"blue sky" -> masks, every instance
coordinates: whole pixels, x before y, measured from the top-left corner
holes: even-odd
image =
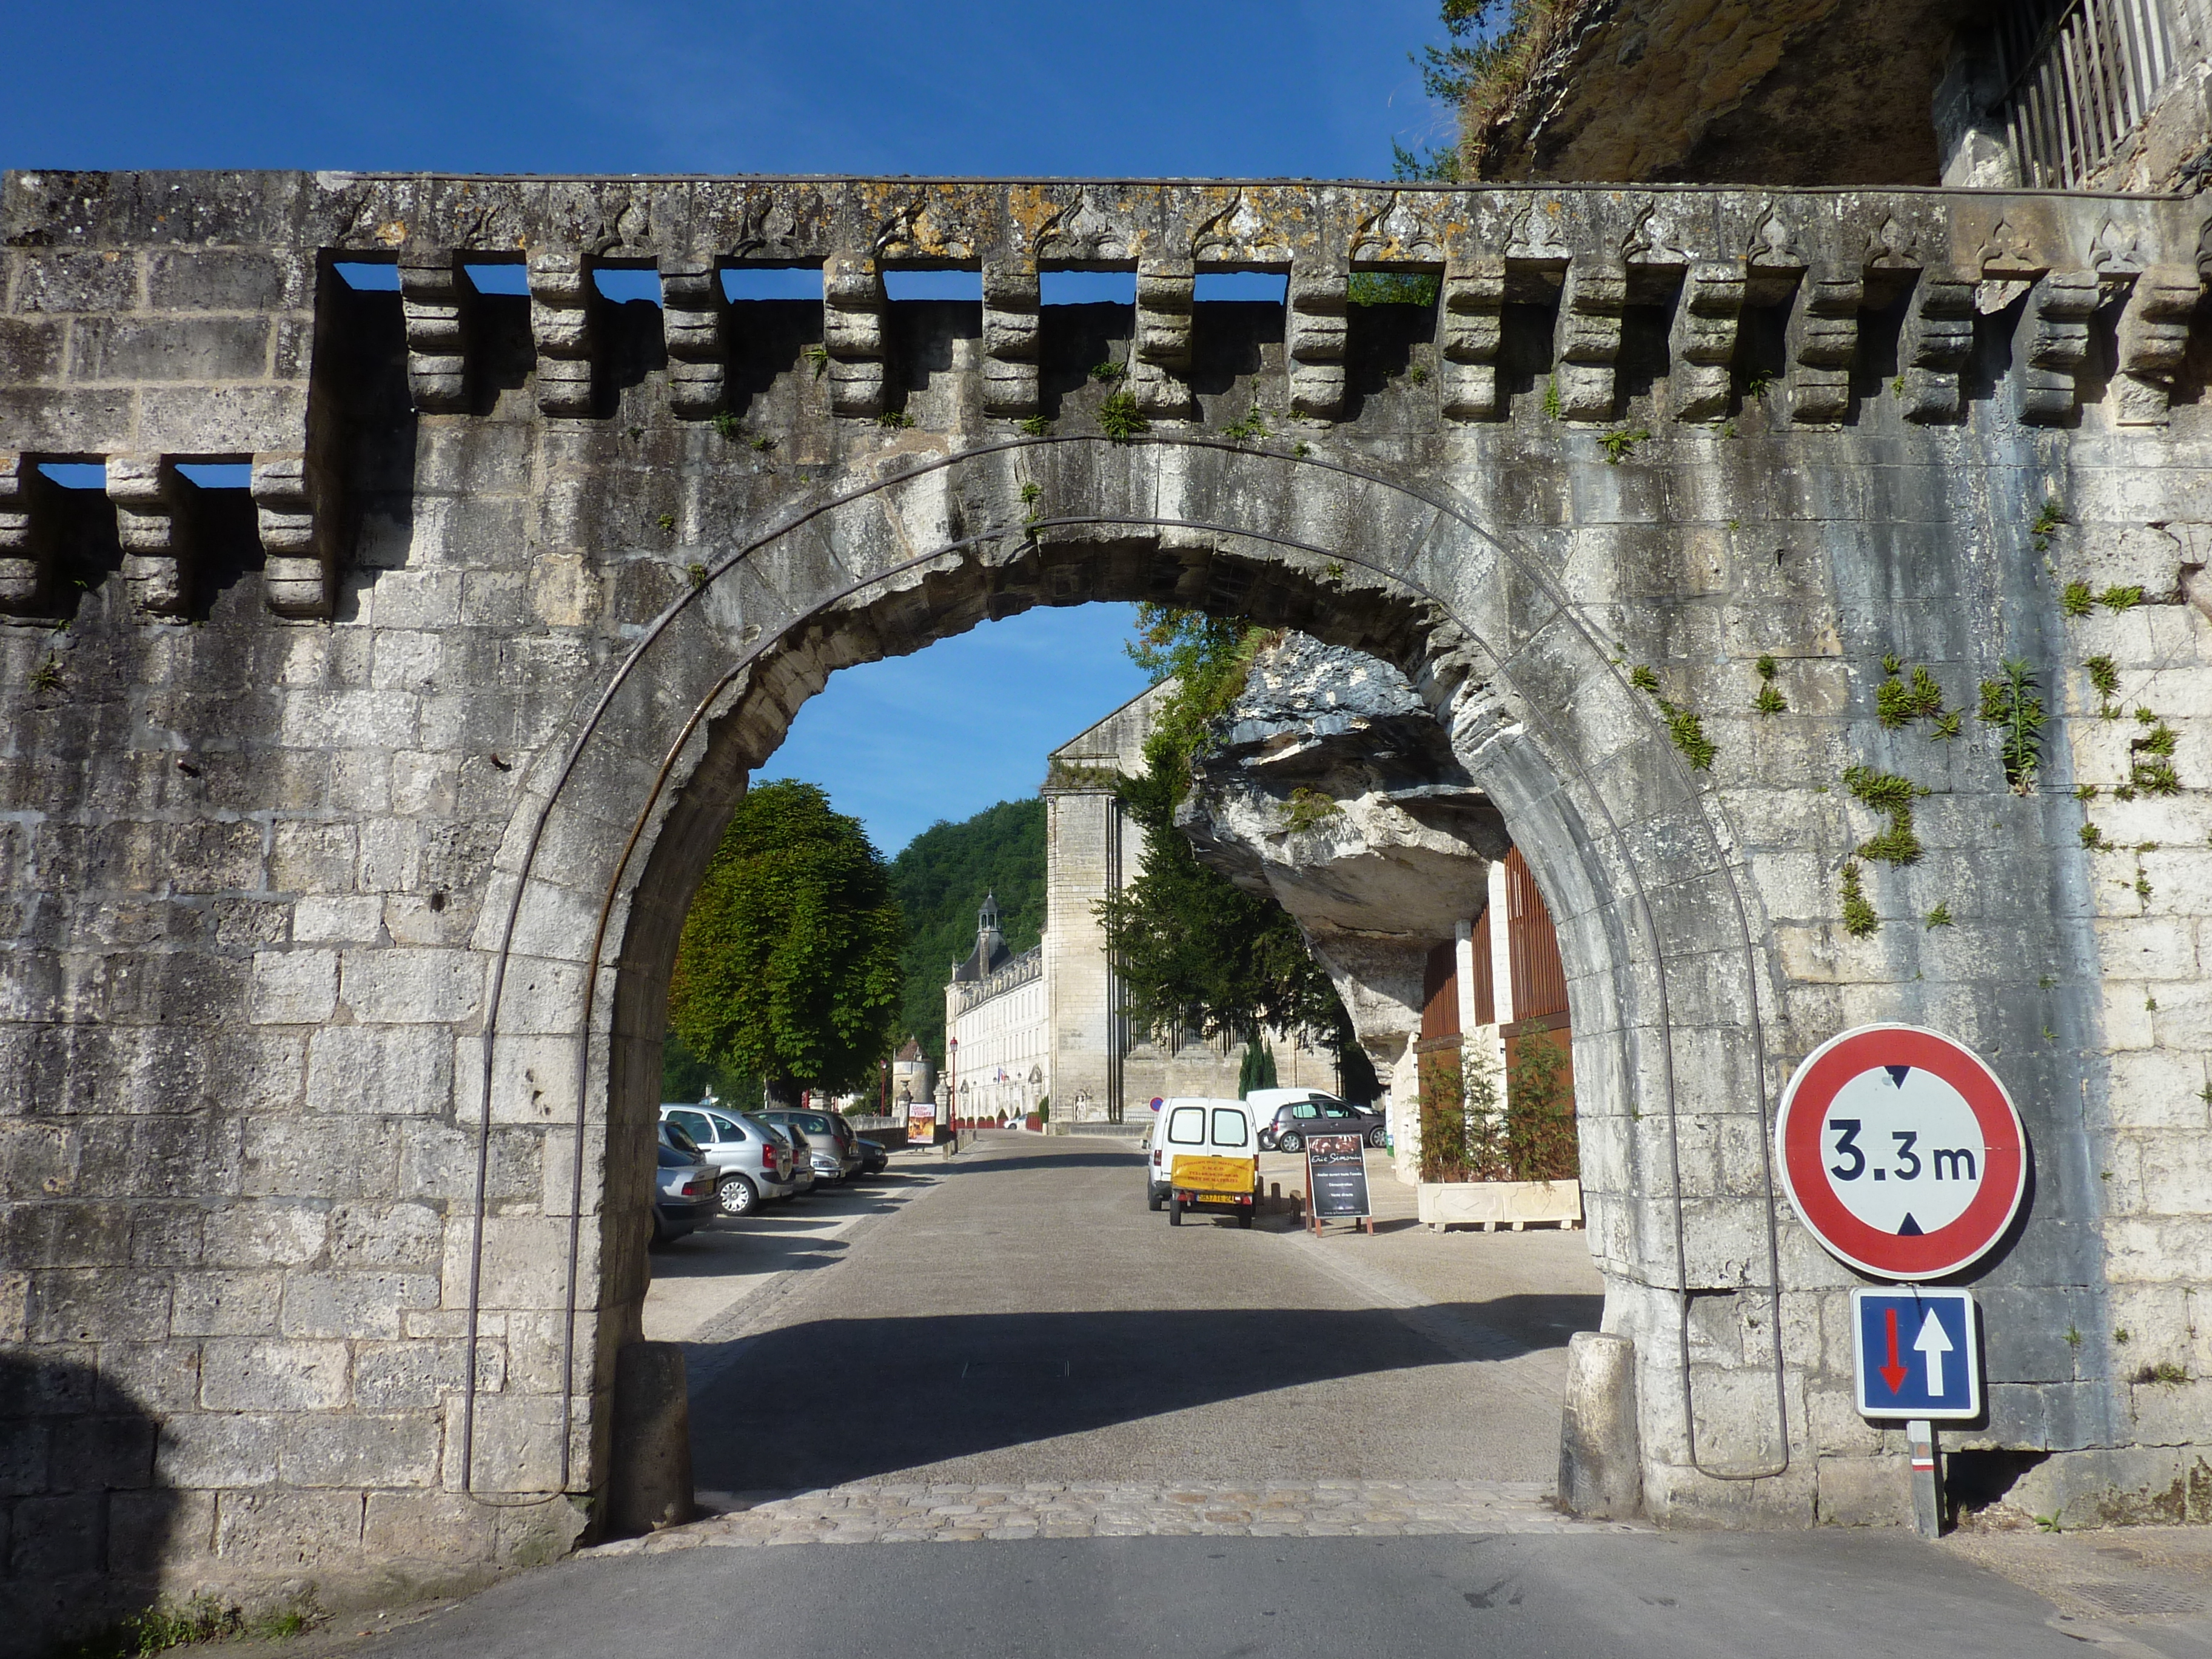
[[[11,167],[267,167],[552,173],[837,173],[980,175],[1388,177],[1392,143],[1435,141],[1447,124],[1424,99],[1407,52],[1443,37],[1436,0],[1101,0],[1087,6],[1006,0],[933,0],[933,3],[556,0],[387,0],[376,6],[206,3],[190,7],[83,0],[27,7],[8,30],[8,98],[0,100],[0,163]],[[1035,791],[1048,750],[1143,687],[1121,651],[1129,611],[1095,605],[992,623],[908,659],[843,671],[805,708],[762,776],[799,775],[823,783],[890,854],[928,824]]]

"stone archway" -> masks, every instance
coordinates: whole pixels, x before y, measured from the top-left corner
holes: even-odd
[[[1607,1328],[1635,1339],[1643,1366],[1637,1401],[1648,1497],[1665,1514],[1741,1507],[1737,1492],[1792,1486],[1790,1442],[1803,1436],[1778,1349],[1778,1252],[1765,1147],[1761,928],[1726,854],[1733,839],[1591,622],[1535,556],[1487,533],[1458,502],[1332,462],[1261,453],[1198,437],[1122,444],[1079,438],[995,444],[927,461],[792,516],[691,574],[532,775],[505,841],[476,944],[495,962],[481,1080],[493,1121],[537,1121],[565,1146],[570,1200],[562,1249],[518,1279],[562,1326],[563,1486],[605,1486],[615,1352],[638,1334],[643,1162],[658,1087],[661,1012],[684,911],[750,770],[774,751],[796,708],[839,667],[902,653],[1032,605],[1153,599],[1286,625],[1395,662],[1450,727],[1461,758],[1506,813],[1556,915],[1574,1004],[1592,1246],[1607,1286]],[[1756,1341],[1692,1362],[1691,1310],[1702,1293],[1745,1299]],[[501,1218],[478,1216],[471,1253],[470,1340],[485,1312],[483,1264]]]

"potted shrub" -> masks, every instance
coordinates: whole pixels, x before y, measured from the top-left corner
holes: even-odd
[[[1498,1079],[1486,1055],[1457,1062],[1449,1054],[1425,1057],[1420,1069],[1420,1182],[1418,1190],[1419,1219],[1435,1231],[1469,1224],[1487,1231],[1504,1225],[1517,1231],[1533,1222],[1576,1226],[1583,1214],[1571,1085],[1565,1082],[1564,1054],[1550,1033],[1532,1033],[1517,1044],[1519,1052],[1501,1109]]]

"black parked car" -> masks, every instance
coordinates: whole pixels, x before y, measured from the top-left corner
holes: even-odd
[[[860,1172],[868,1175],[877,1174],[887,1168],[889,1158],[888,1152],[882,1144],[866,1137],[856,1137],[855,1144],[861,1158]]]
[[[1282,1103],[1261,1124],[1257,1136],[1261,1148],[1294,1153],[1304,1150],[1305,1137],[1310,1134],[1358,1134],[1369,1146],[1382,1147],[1388,1139],[1387,1121],[1382,1112],[1346,1103],[1324,1094],[1316,1093],[1304,1099]]]

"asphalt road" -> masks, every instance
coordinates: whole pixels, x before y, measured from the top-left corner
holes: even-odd
[[[1563,1343],[1600,1312],[1579,1236],[1437,1241],[1401,1235],[1395,1257],[1352,1237],[1316,1243],[1285,1226],[1169,1225],[1143,1206],[1138,1155],[1116,1145],[994,1137],[951,1164],[898,1175],[830,1249],[763,1248],[782,1276],[695,1346],[694,1465],[703,1499],[729,1506],[803,1488],[900,1483],[1524,1480],[1553,1472]],[[592,1659],[628,1653],[1064,1656],[1365,1654],[1714,1659],[2077,1655],[2100,1639],[2019,1585],[1904,1534],[1840,1531],[1781,1534],[1506,1531],[1431,1536],[1103,1536],[715,1547],[713,1529],[769,1512],[772,1503],[681,1533],[519,1576],[469,1601],[388,1624],[365,1642],[331,1630],[343,1650],[386,1656]]]
[[[501,1586],[440,1617],[380,1638],[367,1650],[394,1659],[463,1655],[473,1659],[599,1659],[622,1654],[843,1655],[957,1659],[1132,1659],[1135,1656],[1481,1656],[1483,1659],[2071,1659],[2094,1650],[2045,1623],[2051,1610],[2029,1592],[1899,1535],[1831,1532],[1778,1535],[1668,1534],[1358,1539],[1139,1538],[997,1543],[716,1548],[568,1563]]]

